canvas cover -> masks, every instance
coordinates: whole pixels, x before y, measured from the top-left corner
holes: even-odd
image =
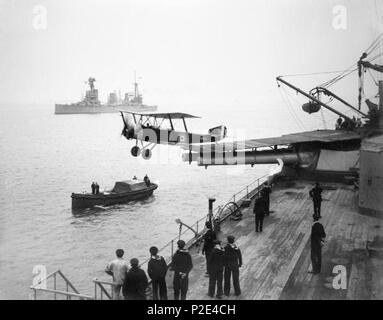
[[[127,181],[119,181],[115,183],[115,185],[111,191],[117,193],[122,193],[134,191],[142,190],[146,188],[146,186],[145,182],[141,181],[134,180],[131,180]]]

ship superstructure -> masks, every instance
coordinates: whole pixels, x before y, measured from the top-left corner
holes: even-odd
[[[125,97],[122,101],[120,94],[115,91],[108,95],[107,103],[103,104],[99,99],[98,89],[96,89],[94,84],[96,80],[94,77],[88,77],[87,83],[90,89],[86,91],[85,96],[80,102],[68,104],[55,104],[55,114],[88,114],[111,113],[115,113],[121,110],[128,111],[157,111],[157,106],[144,105],[142,96],[139,92],[137,80],[134,83],[134,93],[125,93]]]

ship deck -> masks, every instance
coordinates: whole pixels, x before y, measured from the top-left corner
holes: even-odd
[[[311,270],[310,249],[310,236],[313,210],[312,201],[308,195],[313,183],[301,181],[281,181],[275,184],[271,196],[271,214],[265,218],[263,232],[256,233],[252,207],[243,210],[242,220],[236,221],[228,219],[222,223],[219,238],[224,242],[227,235],[234,235],[238,246],[242,249],[243,265],[240,271],[241,296],[235,297],[232,291],[230,296],[222,299],[383,299],[383,265],[381,249],[383,219],[359,214],[357,210],[357,192],[353,186],[333,183],[324,184],[321,221],[327,234],[326,243],[322,251],[322,272],[318,276],[308,272]],[[208,279],[205,275],[205,259],[199,247],[192,247],[190,250],[193,260],[194,267],[189,277],[189,288],[187,299],[212,299],[207,296],[208,286]],[[333,289],[333,267],[340,264],[347,268],[347,289]],[[172,281],[173,272],[168,272],[169,298],[173,298]],[[370,246],[378,251],[368,251],[366,247],[367,241],[371,241]]]

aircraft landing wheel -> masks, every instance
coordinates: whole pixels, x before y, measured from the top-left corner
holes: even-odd
[[[133,146],[135,147],[132,147],[131,151],[131,155],[134,157],[137,157],[140,153],[140,148],[137,146]]]
[[[149,149],[144,149],[142,152],[142,157],[146,160],[150,159],[152,155],[152,151]]]

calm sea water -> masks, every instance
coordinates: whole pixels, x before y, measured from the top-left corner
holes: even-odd
[[[159,147],[150,161],[130,157],[131,143],[120,136],[122,125],[120,116],[116,114],[86,115],[53,115],[52,106],[36,108],[1,106],[0,114],[0,297],[28,299],[31,293],[29,287],[32,283],[34,265],[44,265],[49,273],[61,269],[81,293],[93,295],[92,278],[110,279],[103,271],[107,262],[113,259],[116,248],[123,248],[127,259],[134,257],[144,260],[148,257],[148,248],[152,245],[162,246],[178,233],[178,226],[174,220],[178,218],[189,224],[207,214],[208,197],[217,197],[216,205],[223,204],[235,193],[250,182],[269,170],[269,166],[215,167],[204,168],[182,163],[179,148]],[[92,181],[97,181],[102,188],[112,187],[115,181],[128,179],[135,175],[141,179],[146,173],[160,186],[150,199],[112,207],[89,210],[80,215],[74,215],[71,210],[71,193],[89,190]],[[237,110],[220,110],[219,116],[229,129],[235,127],[246,128],[253,136],[260,133],[264,135],[277,133],[267,120],[267,113],[245,116]],[[206,110],[204,119],[216,119],[217,113]],[[214,125],[220,123],[201,120],[199,126]]]

